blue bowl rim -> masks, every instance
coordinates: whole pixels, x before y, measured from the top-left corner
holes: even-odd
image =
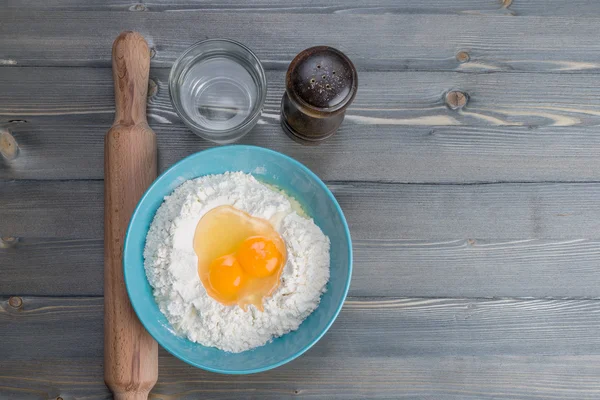
[[[353,257],[351,235],[345,216],[334,195],[321,179],[306,166],[293,158],[277,151],[257,146],[247,145],[237,145],[233,144],[215,147],[194,153],[182,159],[174,164],[157,177],[144,193],[138,202],[130,219],[124,240],[123,257],[122,261],[125,285],[130,302],[139,320],[150,335],[168,352],[185,363],[210,372],[232,375],[240,375],[264,372],[278,367],[296,359],[310,349],[324,336],[338,316],[347,297],[351,281],[353,269]],[[217,152],[232,147],[268,153],[284,159],[297,167],[306,173],[323,189],[327,196],[331,200],[340,216],[348,247],[348,276],[341,301],[330,320],[322,331],[313,338],[306,346],[290,356],[276,363],[264,367],[245,370],[233,370],[213,368],[191,361],[170,348],[165,347],[157,337],[152,326],[148,327],[140,316],[140,313],[131,299],[131,289],[125,264],[125,258],[132,226],[132,222],[137,216],[141,204],[157,184],[164,179],[165,175],[189,159],[211,152]]]

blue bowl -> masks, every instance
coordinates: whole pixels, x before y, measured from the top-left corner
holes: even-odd
[[[144,194],[132,216],[125,240],[123,261],[126,287],[133,307],[143,325],[162,347],[178,358],[194,366],[210,371],[228,374],[247,374],[265,371],[282,365],[301,355],[316,343],[326,332],[340,312],[349,288],[352,269],[352,248],[349,230],[341,208],[332,194],[323,182],[307,168],[295,160],[280,153],[259,147],[235,145],[209,149],[192,155],[175,164],[161,175]],[[330,257],[331,255],[330,281],[318,307],[296,330],[255,349],[235,354],[204,346],[177,335],[157,306],[145,274],[143,254],[147,233],[156,212],[165,197],[186,180],[210,174],[219,174],[227,171],[242,171],[252,174],[262,181],[278,186],[297,199],[331,241]]]

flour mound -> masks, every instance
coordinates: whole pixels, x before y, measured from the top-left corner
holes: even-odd
[[[330,241],[313,221],[299,215],[290,201],[285,195],[262,184],[251,175],[240,172],[217,174],[186,181],[167,197],[157,211],[148,233],[144,253],[146,274],[152,287],[157,304],[176,332],[194,342],[232,352],[242,352],[265,344],[275,338],[297,329],[303,320],[316,309],[329,278],[330,258],[329,252]],[[193,248],[193,237],[197,223],[206,212],[221,205],[230,205],[254,216],[269,220],[285,241],[288,255],[279,286],[272,296],[264,300],[264,313],[250,305],[247,312],[236,306],[225,306],[208,296],[197,272],[197,257]]]

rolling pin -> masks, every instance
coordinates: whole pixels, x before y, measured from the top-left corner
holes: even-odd
[[[104,249],[104,374],[106,385],[112,390],[115,400],[128,400],[147,399],[148,395],[158,378],[158,354],[157,344],[140,323],[129,301],[124,282],[122,259],[124,238],[130,218],[138,201],[146,189],[157,176],[157,150],[155,133],[149,127],[146,117],[146,107],[150,60],[149,48],[143,37],[137,32],[123,32],[115,39],[112,50],[112,63],[116,108],[114,124],[105,136],[104,171],[105,226]]]

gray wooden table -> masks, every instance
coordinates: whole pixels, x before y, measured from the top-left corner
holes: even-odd
[[[110,63],[111,42],[121,30],[139,30],[152,45],[151,91],[148,99],[149,121],[158,136],[161,171],[186,155],[212,146],[189,132],[174,113],[168,97],[167,76],[174,59],[191,43],[208,37],[228,37],[248,44],[264,62],[269,83],[266,107],[259,125],[242,142],[279,150],[305,163],[328,183],[345,211],[355,241],[355,271],[347,304],[328,334],[301,358],[270,372],[249,376],[223,376],[194,369],[160,350],[160,377],[151,398],[222,399],[600,399],[600,36],[600,2],[592,0],[443,0],[426,2],[403,0],[282,0],[214,1],[174,0],[159,2],[59,0],[6,0],[0,7],[0,125],[9,129],[21,152],[12,160],[0,160],[0,399],[110,399],[102,374],[103,136],[113,120],[114,104]],[[278,118],[286,66],[300,49],[326,43],[347,52],[359,69],[359,92],[339,133],[320,147],[304,147],[289,140],[280,129]],[[466,94],[466,106],[450,108],[445,94],[456,91]],[[0,147],[7,153],[8,136],[4,135]]]

